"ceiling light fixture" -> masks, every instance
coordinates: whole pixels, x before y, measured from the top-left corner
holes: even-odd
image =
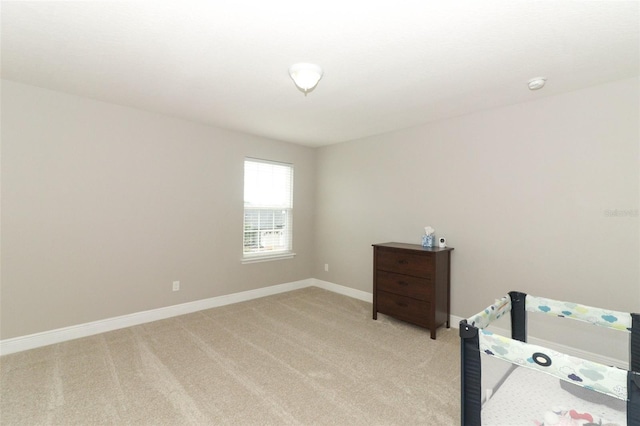
[[[309,63],[298,63],[293,65],[289,69],[289,73],[298,88],[306,94],[310,91],[314,89],[323,75],[322,69],[317,65]]]
[[[533,91],[534,90],[538,90],[544,87],[544,86],[546,82],[546,77],[537,77],[530,80],[529,80],[528,84],[528,88]]]

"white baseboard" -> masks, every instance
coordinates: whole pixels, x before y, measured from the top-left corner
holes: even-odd
[[[62,328],[4,340],[0,340],[0,355],[5,355],[106,332],[141,324],[240,302],[313,286],[367,302],[372,304],[372,293],[313,278],[304,280],[272,286],[160,308]],[[628,368],[627,362],[574,348],[548,341],[531,337],[528,342],[570,355],[587,359],[607,365],[617,366],[624,369]],[[450,323],[452,328],[459,328],[459,323],[463,318],[452,315]],[[491,330],[509,338],[510,331],[496,327]]]
[[[4,340],[0,340],[0,355],[4,355],[98,334],[132,326],[204,310],[290,291],[315,285],[313,278],[299,281],[277,285],[221,296],[155,309],[67,327]]]
[[[347,287],[329,282],[317,279],[313,279],[314,284],[313,285],[320,288],[340,294],[344,295],[367,302],[372,304],[373,297],[372,293],[367,292]]]

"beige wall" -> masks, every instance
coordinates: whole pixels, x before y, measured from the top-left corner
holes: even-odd
[[[106,318],[308,278],[312,267],[315,200],[315,151],[311,148],[225,131],[176,119],[9,82],[2,81],[2,204],[1,339],[10,338]],[[248,156],[295,163],[294,247],[297,254],[296,259],[242,265],[240,261],[242,252],[243,158]],[[181,291],[171,292],[171,282],[181,280]]]
[[[390,241],[419,242],[423,226],[431,225],[455,247],[453,258],[452,314],[466,318],[511,289],[625,311],[640,311],[640,219],[636,216],[607,216],[606,211],[638,211],[640,198],[640,80],[631,79],[504,108],[495,109],[390,134],[314,149],[218,129],[167,117],[4,81],[2,87],[2,138],[1,339],[313,277],[370,293],[372,284],[371,243]],[[295,260],[241,265],[242,191],[242,161],[245,155],[295,163]],[[588,332],[565,334],[566,344],[593,350],[592,326]],[[615,350],[603,354],[621,358],[624,344],[618,344]],[[542,326],[540,338],[562,332]],[[181,280],[182,291],[171,292],[171,281]]]
[[[372,243],[392,241],[419,243],[423,227],[430,224],[454,246],[452,272],[452,313],[463,318],[476,313],[510,290],[625,311],[640,311],[640,297],[639,158],[640,135],[639,79],[631,79],[503,108],[499,108],[402,131],[321,148],[318,152],[317,249],[314,277],[366,291],[372,288]],[[635,216],[607,217],[606,210],[635,210]],[[590,341],[585,349],[595,349]],[[329,273],[322,269],[329,262]]]

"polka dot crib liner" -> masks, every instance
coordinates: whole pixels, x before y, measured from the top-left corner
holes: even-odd
[[[573,319],[590,323],[596,325],[610,328],[622,331],[629,331],[632,324],[632,314],[598,308],[579,304],[526,295],[525,302],[527,311]],[[497,300],[491,305],[479,313],[467,319],[467,323],[481,329],[488,327],[491,323],[506,314],[511,312],[511,297],[508,295]]]
[[[540,313],[583,321],[600,326],[628,332],[632,325],[632,317],[630,313],[626,313],[587,306],[574,303],[560,301],[527,295],[525,300],[527,311]]]
[[[512,311],[512,297],[508,295],[499,299],[481,312],[467,319],[467,323],[479,329],[479,348],[482,353],[493,356],[517,365],[530,368],[556,377],[562,380],[623,400],[627,400],[627,371],[617,368],[585,360],[543,347],[526,343],[499,335],[485,329],[494,321]],[[545,314],[587,322],[596,325],[627,332],[632,328],[632,314],[533,296],[525,295],[525,311]]]

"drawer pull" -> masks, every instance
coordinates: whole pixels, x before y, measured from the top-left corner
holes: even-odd
[[[397,305],[401,307],[407,307],[409,306],[405,303],[400,302],[396,302]]]
[[[404,259],[398,259],[397,262],[398,264],[405,265],[409,263],[408,260]]]
[[[398,281],[398,284],[401,286],[408,286],[408,283],[404,281]]]

